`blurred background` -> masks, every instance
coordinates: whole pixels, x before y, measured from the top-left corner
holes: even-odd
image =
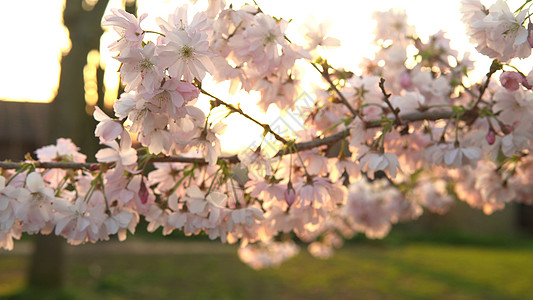
[[[158,232],[150,234],[143,231],[142,222],[138,227],[141,232],[122,243],[112,241],[75,247],[66,245],[63,239],[25,235],[12,252],[0,250],[0,297],[6,299],[366,299],[532,299],[533,269],[533,220],[530,208],[513,204],[489,217],[458,202],[453,210],[444,216],[433,215],[428,212],[415,222],[397,225],[385,240],[371,241],[359,236],[350,241],[329,260],[317,260],[304,251],[277,268],[255,271],[238,260],[236,246],[211,242],[203,237],[187,238],[177,233],[165,238]],[[21,160],[25,155],[62,137],[70,137],[92,161],[99,144],[93,133],[96,124],[91,115],[96,104],[111,114],[112,103],[120,93],[118,67],[107,47],[116,37],[113,32],[107,33],[100,26],[102,17],[111,7],[123,8],[132,13],[149,13],[142,28],[156,30],[155,17],[165,17],[187,1],[141,0],[134,1],[114,0],[1,0],[0,4],[3,45],[0,49],[3,65],[0,75],[0,159]],[[458,8],[460,0],[366,1],[270,1],[257,1],[265,13],[292,20],[288,36],[298,42],[298,28],[311,14],[319,21],[329,20],[332,25],[330,35],[342,40],[342,47],[326,53],[330,64],[358,72],[359,63],[363,57],[373,58],[372,12],[396,7],[405,9],[419,36],[424,39],[440,30],[446,31],[453,48],[472,53],[471,57],[479,63],[473,78],[481,78],[487,71],[491,61],[477,54],[466,36]],[[224,151],[233,153],[249,145],[242,135],[261,137],[262,131],[235,116],[225,121],[230,125],[222,142]],[[274,108],[262,114],[256,106],[257,95],[242,93],[231,97],[230,102],[242,101],[242,109],[265,123],[281,115]],[[206,89],[221,97],[226,97],[227,86],[210,84]],[[192,12],[207,7],[207,0],[199,0]],[[316,74],[309,73],[306,84],[320,80]],[[520,1],[509,1],[511,8],[520,6]],[[237,8],[246,1],[229,1]],[[310,85],[304,85],[303,93],[311,90]]]

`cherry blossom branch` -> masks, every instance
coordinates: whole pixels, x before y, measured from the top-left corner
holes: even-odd
[[[53,169],[78,169],[99,170],[104,166],[107,168],[112,166],[112,164],[100,163],[93,162],[89,163],[59,162],[9,162],[5,161],[0,163],[0,169],[17,169],[21,167],[25,164],[32,163],[36,168]],[[287,147],[278,151],[274,156],[277,157],[292,153],[313,149],[325,145],[330,145],[348,136],[349,134],[349,129],[344,130],[323,138],[319,138],[309,141],[296,143],[291,147]],[[453,115],[454,111],[426,111],[399,115],[400,120],[408,122],[413,122],[425,120],[433,121],[444,119],[448,119]],[[148,162],[152,163],[157,162],[161,162],[194,163],[201,165],[207,165],[208,163],[204,158],[177,156],[157,156],[149,158]],[[239,163],[240,161],[237,155],[219,157],[218,160],[230,163]],[[365,123],[365,128],[377,128],[382,126],[382,120],[372,120]],[[289,143],[287,140],[285,144]]]
[[[493,74],[497,71],[502,69],[502,65],[496,60],[494,60],[491,65],[489,71],[486,75],[486,79],[484,83],[480,88],[480,92],[477,100],[474,105],[472,109],[473,110],[477,109],[477,107],[482,100],[482,98],[484,94],[490,83],[491,78]]]
[[[385,80],[384,78],[380,78],[379,86],[384,96],[383,99],[386,103],[390,110],[391,110],[395,117],[395,124],[397,125],[401,125],[401,119],[399,115],[399,108],[397,108],[395,109],[392,105],[389,99],[391,95],[390,93],[387,93],[384,86]]]
[[[401,115],[399,115],[400,120],[411,122],[421,121],[425,120],[430,121],[434,121],[444,119],[449,119],[453,115],[454,111],[428,111],[424,112],[418,112]],[[381,127],[382,120],[372,120],[365,122],[366,128],[374,128]]]
[[[230,104],[225,102],[219,98],[209,93],[201,88],[200,89],[201,93],[206,95],[214,99],[214,105],[215,107],[221,105],[223,105],[231,111],[239,114],[250,120],[260,126],[264,129],[265,133],[267,132],[271,134],[275,137],[275,139],[283,143],[283,144],[287,144],[289,142],[284,138],[282,137],[271,129],[271,127],[267,124],[262,123],[245,113],[244,113],[240,107],[238,108]]]
[[[100,169],[100,165],[111,165],[109,164],[102,164],[94,162],[92,163],[86,163],[64,162],[42,162],[36,161],[18,162],[14,162],[2,161],[0,164],[0,169],[17,169],[21,167],[25,164],[32,164],[35,168],[52,169],[84,169],[95,170]]]
[[[336,86],[331,79],[327,68],[323,67],[323,70],[320,70],[316,64],[312,62],[311,63],[313,66],[322,76],[325,79],[340,98],[342,103],[348,108],[354,117],[358,115],[358,111],[353,108],[342,93],[338,90]]]

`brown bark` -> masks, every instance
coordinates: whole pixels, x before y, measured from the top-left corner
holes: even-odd
[[[69,53],[62,58],[60,81],[58,93],[51,105],[51,119],[49,138],[49,143],[55,143],[56,138],[63,137],[71,138],[75,144],[79,146],[88,157],[93,157],[98,144],[97,140],[94,136],[94,130],[96,123],[86,111],[84,87],[83,69],[87,61],[87,54],[94,49],[99,49],[100,38],[103,32],[100,25],[102,16],[107,5],[108,0],[101,0],[89,11],[84,10],[82,6],[82,0],[67,0],[63,14],[63,21],[69,31],[72,47]],[[64,239],[56,236],[53,233],[47,236],[38,235],[35,240],[35,246],[28,278],[28,286],[35,287],[58,288],[62,286],[64,277],[64,251],[65,243]],[[103,85],[99,81],[99,88]]]

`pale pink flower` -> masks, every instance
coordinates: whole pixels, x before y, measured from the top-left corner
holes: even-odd
[[[56,225],[55,230],[55,234],[64,236],[70,244],[78,245],[87,241],[96,242],[100,228],[106,218],[104,205],[96,205],[88,206],[86,198],[81,196],[76,199],[74,203],[64,199],[59,199],[54,202],[52,206],[56,212],[54,222]]]
[[[136,109],[137,101],[136,102],[137,97],[138,96],[132,93],[122,93],[119,98],[120,99],[117,99],[113,105],[114,113],[115,111],[115,116],[121,119],[127,118],[130,113],[131,112]]]
[[[477,44],[476,49],[481,53],[499,61],[506,62],[515,57],[525,58],[529,56],[531,52],[531,48],[527,42],[528,35],[528,31],[523,25],[528,13],[528,10],[522,10],[515,16],[510,10],[506,2],[502,0],[497,0],[488,10],[483,6],[479,0],[463,0],[462,5],[460,9],[463,14],[463,20],[467,25],[467,32],[473,43]]]
[[[481,53],[490,57],[496,57],[499,53],[487,45],[488,41],[488,33],[484,20],[489,13],[489,10],[482,4],[480,0],[461,0],[461,5],[459,9],[462,14],[462,20],[466,27],[466,32],[470,39],[470,42],[476,45],[476,49]]]
[[[10,251],[11,250],[13,250],[14,244],[13,238],[14,239],[18,240],[21,238],[22,234],[22,227],[20,223],[21,222],[16,222],[9,230],[3,231],[5,230],[0,230],[0,248]]]
[[[137,151],[131,147],[131,140],[128,133],[122,136],[120,145],[115,141],[103,143],[111,148],[100,149],[95,155],[96,159],[100,162],[115,162],[123,166],[129,166],[135,164],[137,161]]]
[[[158,53],[161,67],[168,68],[169,75],[178,79],[182,78],[186,81],[191,82],[195,78],[201,81],[207,73],[214,74],[214,66],[210,57],[213,55],[209,49],[209,44],[206,34],[201,32],[172,31],[167,33],[168,43],[160,47]]]
[[[182,176],[180,173],[181,170],[185,168],[185,164],[181,163],[154,163],[155,170],[150,172],[148,175],[148,182],[149,186],[157,185],[155,191],[159,193],[163,193],[171,189]]]
[[[477,169],[475,180],[475,187],[479,192],[483,201],[487,203],[503,205],[512,201],[516,195],[514,190],[505,184],[502,179],[501,175],[496,172],[492,164],[486,164]]]
[[[286,199],[285,194],[286,189],[287,190],[286,186],[276,182],[277,181],[269,182],[262,178],[253,178],[245,184],[247,190],[249,190],[251,196],[256,197],[263,200],[264,202],[263,206],[265,209],[277,204]]]
[[[524,122],[531,119],[533,116],[533,95],[530,91],[525,91],[521,89],[511,92],[505,89],[500,88],[494,95],[494,100],[496,103],[492,106],[493,113],[498,114],[498,119],[507,124],[513,125],[517,122]]]
[[[468,165],[472,167],[476,167],[478,161],[481,157],[481,150],[477,147],[466,147],[452,143],[440,143],[433,145],[426,149],[425,155],[428,162],[438,165],[442,165],[447,167],[458,168]]]
[[[57,161],[81,162],[85,162],[86,155],[78,152],[79,148],[70,139],[62,138],[58,138],[56,145],[51,145],[40,148],[35,151],[36,154],[39,160],[48,162]]]
[[[425,102],[424,96],[417,92],[406,92],[400,96],[394,96],[390,98],[390,102],[395,109],[399,109],[399,112],[403,114],[413,113],[419,111],[419,109]]]
[[[235,224],[241,224],[245,225],[249,227],[255,223],[260,221],[264,219],[262,210],[254,206],[251,206],[243,208],[237,209],[232,210],[230,215],[231,221]]]
[[[205,157],[206,161],[208,162],[209,166],[215,165],[219,156],[221,152],[221,147],[219,138],[216,136],[224,133],[226,129],[227,125],[219,122],[213,126],[202,132],[201,136],[191,141],[190,145],[198,147]]]
[[[151,98],[146,103],[146,107],[150,109],[150,111],[157,113],[164,114],[169,116],[174,119],[179,119],[184,117],[188,113],[182,108],[192,100],[198,97],[200,91],[193,84],[179,80],[175,78],[173,78],[164,81],[164,82]],[[164,122],[168,124],[168,121]]]
[[[199,12],[195,14],[190,23],[188,20],[188,14],[187,16],[188,4],[176,8],[174,13],[168,15],[167,22],[161,18],[156,18],[156,22],[162,30],[162,33],[166,35],[168,32],[175,31],[204,31],[209,30],[211,25],[209,21],[205,12]],[[161,39],[165,41],[165,38]]]
[[[525,149],[530,145],[533,140],[533,134],[532,130],[531,123],[522,122],[515,128],[509,133],[504,136],[500,139],[498,139],[498,142],[501,143],[501,150],[504,155],[508,157],[512,156],[516,153]]]
[[[445,152],[444,161],[446,165],[451,166],[458,168],[467,165],[474,167],[476,166],[477,162],[481,157],[481,152],[479,148],[475,147],[454,147],[456,148],[446,150]]]
[[[339,180],[343,177],[345,171],[350,181],[353,182],[357,180],[361,177],[361,172],[357,163],[356,162],[346,158],[337,158],[335,159],[331,159],[329,160],[332,165],[329,169],[330,169],[329,177],[335,182]]]
[[[331,183],[328,179],[316,176],[311,179],[309,179],[305,182],[301,182],[295,185],[295,189],[298,196],[298,204],[305,207],[309,206],[318,209],[324,207],[328,209],[332,209],[334,205],[330,195],[329,190]]]
[[[267,156],[265,152],[264,148],[259,147],[255,150],[248,148],[238,154],[238,157],[242,165],[247,166],[248,170],[252,175],[256,175],[260,177],[271,176],[272,172],[272,168],[271,166],[273,161],[272,157]]]
[[[343,208],[342,213],[352,228],[358,231],[364,232],[367,237],[373,239],[386,237],[391,227],[390,217],[391,219],[391,213],[383,201],[382,197],[372,191],[369,184],[363,179],[350,185],[346,204]]]
[[[318,150],[314,149],[315,150],[304,151],[300,153],[300,155],[304,163],[306,169],[309,174],[313,175],[324,174],[328,173],[328,158],[323,155],[318,153]]]
[[[198,188],[198,186],[192,186],[186,189],[187,196],[186,198],[187,207],[190,212],[194,214],[207,215],[207,212],[209,212],[209,220],[213,222],[218,222],[220,217],[221,211],[227,200],[227,196],[223,193],[216,191],[212,191],[207,195]]]
[[[369,152],[364,156],[362,157],[359,164],[362,172],[366,172],[368,177],[372,180],[376,171],[382,171],[392,178],[395,178],[399,169],[398,157],[393,153],[385,153]]]
[[[155,203],[151,203],[148,208],[145,214],[145,219],[149,223],[147,227],[148,232],[153,232],[158,229],[158,228],[167,224],[169,214],[169,210],[164,210]],[[163,235],[167,235],[171,233],[174,229],[169,226],[165,226],[163,230]]]
[[[306,19],[306,22],[303,27],[301,31],[303,32],[308,44],[308,49],[314,49],[318,46],[329,47],[333,48],[335,47],[339,47],[341,43],[338,39],[331,37],[326,37],[331,27],[331,22],[324,22],[318,23],[312,15]]]
[[[392,40],[393,41],[405,41],[408,37],[413,35],[414,31],[413,26],[407,24],[407,16],[404,10],[392,9],[384,12],[374,12],[371,17],[377,21],[375,32],[375,40],[378,41]]]
[[[17,206],[19,205],[18,198],[21,197],[30,196],[27,190],[20,188],[16,188],[12,186],[8,185],[8,186],[5,185],[6,181],[4,177],[0,175],[0,231],[6,231],[10,230],[14,223],[16,218],[15,213]]]
[[[100,138],[100,142],[108,142],[114,140],[120,136],[124,129],[121,123],[117,120],[112,119],[105,114],[98,106],[95,106],[95,110],[92,116],[100,123],[96,127],[95,132],[95,136]]]
[[[116,59],[122,63],[120,70],[121,79],[125,85],[125,92],[129,92],[134,90],[138,93],[144,95],[151,95],[159,88],[164,77],[164,71],[158,67],[158,58],[155,54],[156,46],[153,42],[149,42],[141,48],[134,48],[123,51],[120,54]]]
[[[35,152],[40,161],[49,162],[85,162],[87,156],[77,151],[80,149],[69,139],[59,138],[57,141],[56,145],[50,145],[37,149]],[[62,169],[50,169],[43,173],[43,179],[55,188],[63,180],[67,172]]]
[[[120,38],[109,46],[110,50],[120,51],[128,48],[141,46],[144,35],[144,31],[140,28],[140,22],[148,15],[146,14],[141,15],[138,20],[135,16],[121,9],[111,8],[112,15],[105,15],[102,22],[102,26],[112,26],[115,31],[120,35]]]
[[[105,227],[106,233],[108,235],[118,234],[119,241],[123,241],[126,239],[128,229],[131,233],[135,233],[135,228],[139,221],[139,216],[136,212],[131,209],[119,204],[110,208],[110,211],[103,223]]]
[[[21,221],[25,232],[36,233],[47,225],[47,223],[52,221],[54,217],[54,212],[52,208],[52,203],[57,200],[52,189],[46,186],[44,181],[40,174],[33,172],[26,176],[26,187],[29,193],[20,194],[19,197],[20,205],[16,207],[15,212],[17,219]]]
[[[183,211],[181,206],[178,202],[178,197],[176,193],[173,193],[173,194],[169,196],[168,202],[168,206],[172,211],[169,215],[167,221],[169,225],[177,229],[182,228],[185,224],[187,220],[187,213]]]
[[[446,183],[444,180],[440,180],[434,181],[426,180],[419,183],[412,191],[411,198],[415,199],[419,203],[430,211],[434,213],[443,214],[447,213],[448,211],[454,203],[454,198],[447,194],[446,188]]]

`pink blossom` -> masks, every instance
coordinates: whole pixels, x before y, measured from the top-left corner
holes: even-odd
[[[367,172],[368,178],[373,179],[376,171],[382,171],[391,177],[395,178],[398,170],[400,170],[397,156],[393,153],[384,153],[368,152],[360,161],[361,172]]]
[[[101,142],[108,142],[114,140],[120,136],[124,129],[121,123],[116,120],[112,119],[105,114],[98,106],[95,106],[95,110],[92,116],[100,123],[96,127],[95,132],[95,136],[99,137]]]
[[[186,81],[191,82],[195,78],[201,81],[207,73],[214,74],[214,66],[210,58],[213,55],[209,49],[209,44],[206,34],[201,32],[171,31],[167,33],[168,43],[160,47],[158,54],[161,68],[168,68],[169,75],[178,79],[182,78]]]
[[[134,90],[141,95],[151,95],[159,88],[164,77],[164,70],[160,69],[158,65],[159,58],[155,54],[156,46],[153,42],[149,42],[141,48],[133,48],[122,51],[116,59],[122,63],[120,70],[121,78],[126,85],[125,92],[129,92]]]
[[[140,26],[140,22],[147,17],[147,14],[141,15],[138,20],[135,16],[121,9],[111,8],[112,15],[105,15],[102,22],[102,26],[112,26],[113,28],[120,36],[118,40],[109,46],[112,50],[121,51],[128,48],[140,46],[144,36],[144,32]]]
[[[129,134],[123,135],[120,145],[115,141],[103,143],[110,148],[101,149],[95,154],[96,159],[100,162],[115,162],[123,166],[131,166],[137,162],[137,151],[131,147],[131,140]]]

